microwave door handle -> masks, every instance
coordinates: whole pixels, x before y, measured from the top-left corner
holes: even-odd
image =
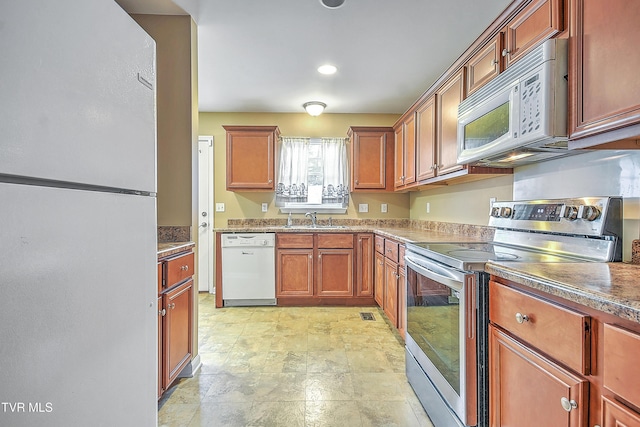
[[[463,282],[441,274],[426,268],[418,264],[409,257],[405,255],[405,263],[418,273],[441,284],[446,286],[457,291],[461,291],[463,287]]]

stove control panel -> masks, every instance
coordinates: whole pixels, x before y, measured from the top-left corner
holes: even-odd
[[[586,197],[582,198],[538,200],[516,201],[497,201],[492,203],[489,221],[490,226],[520,230],[580,234],[592,236],[601,236],[612,232],[611,224],[621,224],[622,208],[622,199],[618,197]],[[617,229],[618,225],[614,225],[613,230]]]

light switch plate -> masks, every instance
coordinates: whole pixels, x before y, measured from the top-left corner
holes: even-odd
[[[268,210],[268,203],[263,203],[262,202],[261,207],[262,212],[267,212]]]
[[[225,210],[225,204],[223,203],[217,203],[216,202],[215,207],[216,212],[224,212]]]
[[[381,213],[387,213],[388,209],[388,205],[386,203],[382,203],[384,204],[381,204]]]
[[[368,212],[368,204],[359,204],[359,209],[357,210],[361,213],[365,213]]]

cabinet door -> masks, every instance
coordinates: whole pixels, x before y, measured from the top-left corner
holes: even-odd
[[[278,128],[274,126],[223,126],[227,132],[227,143],[226,174],[228,191],[245,190],[274,190],[274,157],[275,143],[278,133]]]
[[[574,0],[570,3],[572,8],[569,49],[570,57],[569,69],[570,105],[576,107],[570,109],[570,138],[574,139],[593,135],[634,124],[640,123],[640,83],[637,78],[640,67],[640,51],[636,48],[631,48],[640,38],[640,29],[637,18],[640,14],[640,2],[634,0],[596,1]],[[603,134],[604,142],[614,140]]]
[[[277,249],[276,278],[276,298],[290,296],[313,296],[313,249]]]
[[[322,297],[333,296],[350,297],[354,295],[353,288],[353,249],[318,249],[317,272],[317,295]]]
[[[562,12],[563,0],[534,0],[531,4],[521,11],[508,25],[506,29],[505,40],[505,47],[502,53],[505,60],[505,67],[508,67],[541,42],[549,38],[563,30],[563,17]]]
[[[365,297],[372,297],[374,294],[374,253],[373,234],[358,234],[357,237],[356,274],[356,296]]]
[[[190,279],[182,285],[171,291],[164,294],[164,307],[166,311],[164,329],[165,352],[164,355],[165,362],[164,379],[164,390],[168,389],[168,387],[191,359],[192,339],[193,287],[193,280]]]
[[[437,174],[440,175],[460,170],[464,167],[457,164],[457,127],[458,107],[464,96],[464,68],[462,68],[438,91],[436,101],[438,116],[438,126]]]
[[[602,396],[602,422],[601,427],[640,427],[640,414],[634,411],[613,399],[606,396]]]
[[[436,119],[435,96],[432,96],[416,110],[416,167],[417,181],[421,181],[435,176],[436,158],[435,159],[436,149]]]
[[[503,33],[498,33],[487,45],[467,61],[467,96],[471,94],[497,76],[501,71],[502,45]]]
[[[162,395],[164,391],[163,362],[163,356],[164,352],[163,345],[163,321],[166,311],[163,305],[162,295],[157,298],[158,318],[158,348],[157,363],[158,367],[157,388],[157,398],[159,399]]]
[[[404,123],[404,129],[403,133],[404,141],[403,147],[404,155],[404,184],[407,185],[414,183],[416,180],[416,153],[415,136],[416,132],[415,123],[415,115],[412,114]]]
[[[384,264],[384,305],[383,309],[392,324],[397,328],[398,310],[398,279],[399,277],[397,273],[398,268],[398,264],[389,259],[385,259]]]
[[[394,185],[396,189],[404,185],[405,170],[404,143],[404,125],[401,123],[394,131],[394,157],[395,161],[394,166]]]
[[[374,277],[375,281],[374,290],[374,298],[379,307],[384,308],[384,294],[385,272],[384,264],[385,258],[383,254],[379,252],[375,252],[375,266]]]
[[[550,426],[559,427],[567,426],[576,427],[585,426],[587,421],[589,382],[566,370],[548,359],[544,358],[490,324],[489,331],[489,360],[490,406],[489,410],[491,427],[509,426],[528,427]],[[563,398],[568,408],[569,412],[562,406]]]
[[[387,142],[392,136],[390,129],[386,131],[354,130],[352,134],[352,190],[367,190],[374,189],[383,190],[387,189],[387,156],[392,156],[387,151]]]

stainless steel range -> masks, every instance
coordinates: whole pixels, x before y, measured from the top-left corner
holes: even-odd
[[[436,427],[488,426],[487,332],[488,328],[488,274],[484,273],[484,264],[491,260],[527,262],[597,262],[622,261],[622,199],[618,197],[586,197],[567,199],[497,202],[492,203],[489,225],[495,227],[494,239],[490,242],[410,243],[406,244],[407,304],[406,368],[408,379]]]

